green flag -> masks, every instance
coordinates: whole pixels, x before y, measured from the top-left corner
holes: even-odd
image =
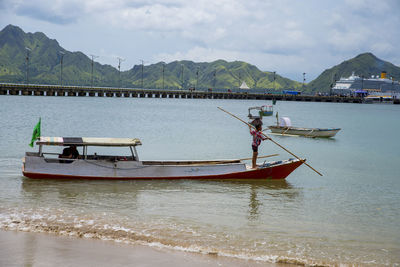
[[[34,128],[32,136],[31,143],[29,144],[32,148],[34,144],[34,142],[35,140],[41,136],[41,118],[39,118],[39,121]]]

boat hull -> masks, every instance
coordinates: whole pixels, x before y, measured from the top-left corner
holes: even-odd
[[[273,111],[263,111],[265,112],[260,112],[260,115],[265,116],[272,116],[273,115]]]
[[[82,179],[105,180],[132,180],[139,179],[143,180],[154,179],[208,179],[213,180],[236,179],[241,180],[280,179],[284,179],[305,161],[297,159],[273,162],[265,164],[256,169],[248,169],[244,163],[222,164],[200,164],[202,163],[175,165],[148,165],[144,162],[131,161],[110,162],[101,161],[91,162],[87,160],[76,160],[71,163],[48,163],[41,157],[25,157],[25,161],[22,174],[26,177],[36,179]]]
[[[276,126],[268,126],[272,133],[276,134],[287,135],[296,135],[308,137],[321,137],[326,138],[333,137],[342,129],[338,128],[331,128],[327,129],[319,128],[304,128],[296,127]]]

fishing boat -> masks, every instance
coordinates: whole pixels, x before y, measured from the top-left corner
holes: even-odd
[[[285,135],[296,135],[315,138],[316,137],[327,137],[325,138],[333,137],[342,129],[338,128],[307,128],[297,127],[277,126],[268,126],[272,133],[276,134]]]
[[[39,147],[39,152],[26,152],[23,162],[23,175],[28,178],[49,179],[107,179],[111,180],[148,179],[212,179],[216,180],[231,179],[248,180],[284,179],[298,167],[304,163],[305,159],[291,159],[279,161],[265,162],[255,169],[251,169],[242,159],[214,160],[170,161],[140,161],[136,147],[142,144],[138,138],[98,138],[76,137],[40,137],[36,143]],[[67,157],[61,153],[45,152],[44,148],[51,150],[55,146],[77,146],[83,153],[76,158]],[[126,149],[125,155],[107,155],[92,153],[96,150],[103,150],[111,147],[122,149]]]
[[[273,106],[271,105],[262,105],[264,106],[254,107],[250,107],[248,110],[249,113],[248,116],[250,120],[259,119],[263,120],[262,119],[262,117],[267,116],[272,116],[273,114]]]
[[[263,105],[265,106],[251,107],[248,109],[248,113],[249,123],[255,127],[258,125],[262,126],[263,124],[262,120],[264,116],[271,116],[273,113],[273,106],[271,105]]]
[[[342,129],[338,128],[313,128],[295,127],[291,126],[291,123],[290,118],[286,117],[281,117],[278,125],[272,125],[267,127],[270,129],[271,133],[283,135],[290,135],[310,137],[314,138],[318,137],[325,138],[333,137]]]

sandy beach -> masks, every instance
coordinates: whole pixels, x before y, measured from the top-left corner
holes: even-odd
[[[0,231],[0,266],[161,266],[166,267],[189,266],[193,267],[202,266],[279,266],[275,264],[261,263],[230,258],[175,251],[165,249],[163,250],[155,248],[137,245],[128,245],[107,241],[73,238],[58,236],[42,233],[35,233],[8,231]]]

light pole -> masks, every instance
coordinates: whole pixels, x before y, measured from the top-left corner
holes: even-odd
[[[89,55],[91,56],[91,87],[93,87],[93,75],[94,59],[97,58],[99,57],[94,55]]]
[[[306,79],[305,77],[306,73],[303,73],[303,82],[302,89],[304,92],[304,86]]]
[[[393,92],[394,84],[394,79],[395,78],[391,77],[392,82],[392,86],[391,89],[393,95],[394,90]]]
[[[183,73],[184,69],[184,65],[182,63],[181,65],[181,86],[183,91],[184,87],[183,84],[184,78]]]
[[[60,55],[60,84],[62,88],[63,82],[63,58],[65,54],[65,52],[61,51],[59,51]]]
[[[361,90],[363,90],[363,89],[364,75],[361,75]]]
[[[142,64],[141,65],[141,87],[143,90],[143,78],[144,64],[144,60],[140,60]]]
[[[164,90],[165,89],[164,84],[164,77],[165,67],[165,63],[162,63],[162,89]]]
[[[330,92],[329,93],[331,97],[333,94],[333,88],[336,84],[337,75],[336,72],[333,76],[333,80],[331,85],[330,88]]]
[[[196,86],[195,90],[198,90],[199,74],[199,70],[200,68],[198,65],[196,73],[197,77]]]
[[[25,47],[26,51],[27,51],[26,60],[26,84],[29,84],[29,65],[30,53],[31,49],[27,47]]]
[[[119,62],[118,64],[119,76],[119,88],[121,88],[121,73],[120,69],[121,65],[121,62],[125,61],[125,59],[118,57],[117,58]]]
[[[273,84],[274,82],[273,87],[275,93],[276,87],[275,81],[276,79],[276,71],[274,71],[273,74]]]
[[[216,78],[216,71],[218,70],[214,70],[213,77],[213,90],[215,90]]]

